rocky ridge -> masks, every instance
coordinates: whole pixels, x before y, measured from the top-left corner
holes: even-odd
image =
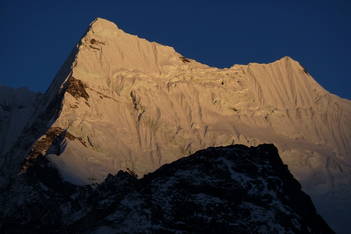
[[[274,145],[262,145],[250,148],[242,145],[214,147],[199,151],[193,155],[180,159],[138,179],[131,173],[120,171],[115,176],[109,175],[103,182],[95,187],[70,185],[62,181],[55,169],[47,170],[39,176],[32,174],[22,174],[16,184],[8,190],[6,204],[0,203],[5,208],[0,211],[1,222],[0,229],[1,233],[157,233],[313,233],[334,233],[317,213],[309,196],[302,192],[300,184],[295,180],[281,160]]]

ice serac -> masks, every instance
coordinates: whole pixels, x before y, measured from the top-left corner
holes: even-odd
[[[229,68],[220,69],[201,64],[178,53],[172,48],[125,33],[112,22],[98,18],[93,22],[40,101],[40,106],[31,125],[39,129],[35,134],[23,133],[22,139],[27,139],[20,150],[16,150],[4,156],[5,162],[1,166],[13,174],[24,173],[35,164],[51,162],[57,168],[64,179],[75,184],[88,184],[102,181],[108,174],[127,168],[141,176],[165,164],[203,148],[237,143],[251,145],[262,143],[273,143],[277,146],[284,161],[302,184],[305,191],[311,194],[319,210],[337,231],[346,227],[351,206],[349,198],[351,194],[351,102],[331,94],[321,87],[298,62],[288,57],[266,64],[235,65]]]

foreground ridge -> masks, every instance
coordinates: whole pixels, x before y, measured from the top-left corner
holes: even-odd
[[[334,233],[316,212],[309,196],[302,192],[300,184],[295,180],[281,160],[274,145],[262,145],[250,148],[242,145],[222,147],[214,147],[199,151],[194,154],[164,166],[141,179],[137,179],[134,174],[120,171],[115,176],[109,175],[104,182],[95,188],[63,185],[56,173],[45,171],[52,179],[49,184],[44,178],[28,178],[28,175],[22,175],[23,180],[12,187],[8,197],[6,209],[2,209],[0,217],[2,221],[0,228],[1,233],[144,233],[166,232],[175,233],[285,233]],[[17,197],[24,193],[28,194],[19,202]]]

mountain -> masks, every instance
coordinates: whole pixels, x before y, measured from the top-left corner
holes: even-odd
[[[2,233],[164,233],[328,233],[334,233],[317,213],[309,196],[302,192],[300,184],[295,180],[281,160],[274,145],[262,145],[250,148],[242,145],[233,146],[210,148],[199,151],[192,155],[168,164],[138,180],[132,173],[120,171],[114,176],[108,175],[105,181],[93,189],[89,186],[71,186],[63,184],[54,187],[54,182],[63,183],[57,174],[46,171],[46,175],[51,175],[52,180],[48,183],[47,178],[32,178],[33,174],[22,176],[22,182],[13,187],[8,194],[7,205],[8,209],[2,209],[2,225],[0,229]]]
[[[351,102],[329,93],[314,80],[304,67],[288,56],[269,64],[235,65],[229,68],[220,69],[201,64],[178,53],[172,48],[125,33],[112,22],[98,18],[91,25],[62,67],[45,93],[26,100],[32,100],[31,106],[21,120],[13,120],[21,123],[12,125],[2,124],[1,134],[13,133],[11,140],[0,145],[0,189],[6,190],[19,174],[33,173],[53,165],[65,182],[77,185],[84,185],[102,182],[109,173],[113,174],[119,170],[130,170],[141,176],[153,171],[163,165],[207,147],[234,144],[257,145],[263,143],[272,143],[276,145],[284,162],[301,183],[305,191],[312,196],[317,208],[336,231],[347,230],[351,205],[351,143]]]
[[[16,141],[20,135],[26,123],[28,116],[33,112],[35,103],[40,99],[40,93],[35,93],[25,88],[16,89],[3,86],[0,86],[0,156],[6,153]]]

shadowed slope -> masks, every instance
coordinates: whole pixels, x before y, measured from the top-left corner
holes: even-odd
[[[104,182],[93,189],[89,187],[72,187],[68,191],[63,183],[55,187],[52,182],[50,186],[37,180],[27,180],[29,175],[22,175],[22,182],[13,187],[8,197],[6,209],[2,209],[0,230],[4,233],[118,233],[219,233],[334,233],[317,213],[308,195],[302,192],[300,184],[295,180],[279,157],[277,150],[273,145],[262,145],[250,148],[242,145],[224,147],[214,147],[199,151],[193,155],[168,164],[138,180],[131,174],[120,171],[115,176],[109,175]],[[20,200],[17,199],[23,192],[27,192],[27,196]],[[17,205],[11,207],[12,202]]]

